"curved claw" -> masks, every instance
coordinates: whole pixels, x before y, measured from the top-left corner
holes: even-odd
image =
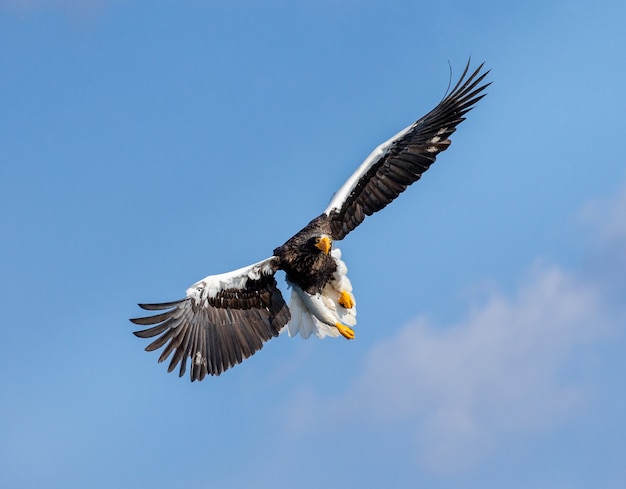
[[[342,290],[338,300],[338,303],[343,307],[347,309],[350,309],[354,307],[355,303],[354,297],[350,293],[345,290]]]
[[[335,323],[335,327],[339,330],[340,334],[346,338],[346,339],[351,340],[355,338],[355,334],[353,330],[351,328],[340,323]]]

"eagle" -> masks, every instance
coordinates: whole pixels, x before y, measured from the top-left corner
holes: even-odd
[[[483,81],[489,72],[483,69],[484,63],[470,73],[469,61],[459,80],[433,110],[380,145],[370,154],[333,196],[327,208],[290,239],[275,249],[269,258],[231,272],[206,277],[189,287],[183,299],[160,303],[143,303],[138,306],[152,315],[130,319],[134,324],[148,328],[133,332],[139,338],[157,338],[144,349],[151,352],[164,346],[158,361],[163,362],[171,356],[167,372],[173,371],[179,364],[179,377],[185,374],[190,359],[190,381],[201,381],[208,375],[217,376],[261,350],[265,342],[285,331],[291,336],[342,337],[351,340],[355,338],[356,302],[341,251],[334,244],[345,237],[369,216],[384,208],[420,177],[451,144],[449,137],[479,100],[485,96],[484,90],[491,84]],[[275,273],[283,270],[292,294],[288,306],[277,285]]]

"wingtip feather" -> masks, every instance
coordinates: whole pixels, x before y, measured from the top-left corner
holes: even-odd
[[[154,310],[162,310],[169,309],[175,307],[186,299],[182,299],[163,303],[154,303],[150,304],[144,303],[139,303],[138,306],[143,309],[151,311]]]

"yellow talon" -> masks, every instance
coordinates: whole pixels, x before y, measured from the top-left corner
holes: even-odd
[[[350,340],[355,338],[355,334],[353,330],[351,328],[340,323],[335,323],[335,327],[339,330],[340,334],[346,338],[346,339]]]
[[[343,290],[340,295],[338,301],[338,303],[342,306],[347,309],[350,309],[354,307],[355,303],[355,301],[352,295],[348,292],[344,290]]]

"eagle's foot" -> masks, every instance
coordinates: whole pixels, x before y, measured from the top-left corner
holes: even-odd
[[[350,309],[354,307],[355,303],[354,297],[353,297],[351,293],[347,292],[346,290],[342,290],[339,297],[338,302],[341,306],[347,309]]]
[[[335,327],[339,330],[340,334],[346,338],[346,339],[350,340],[355,338],[355,334],[353,330],[351,328],[340,323],[335,323]]]

